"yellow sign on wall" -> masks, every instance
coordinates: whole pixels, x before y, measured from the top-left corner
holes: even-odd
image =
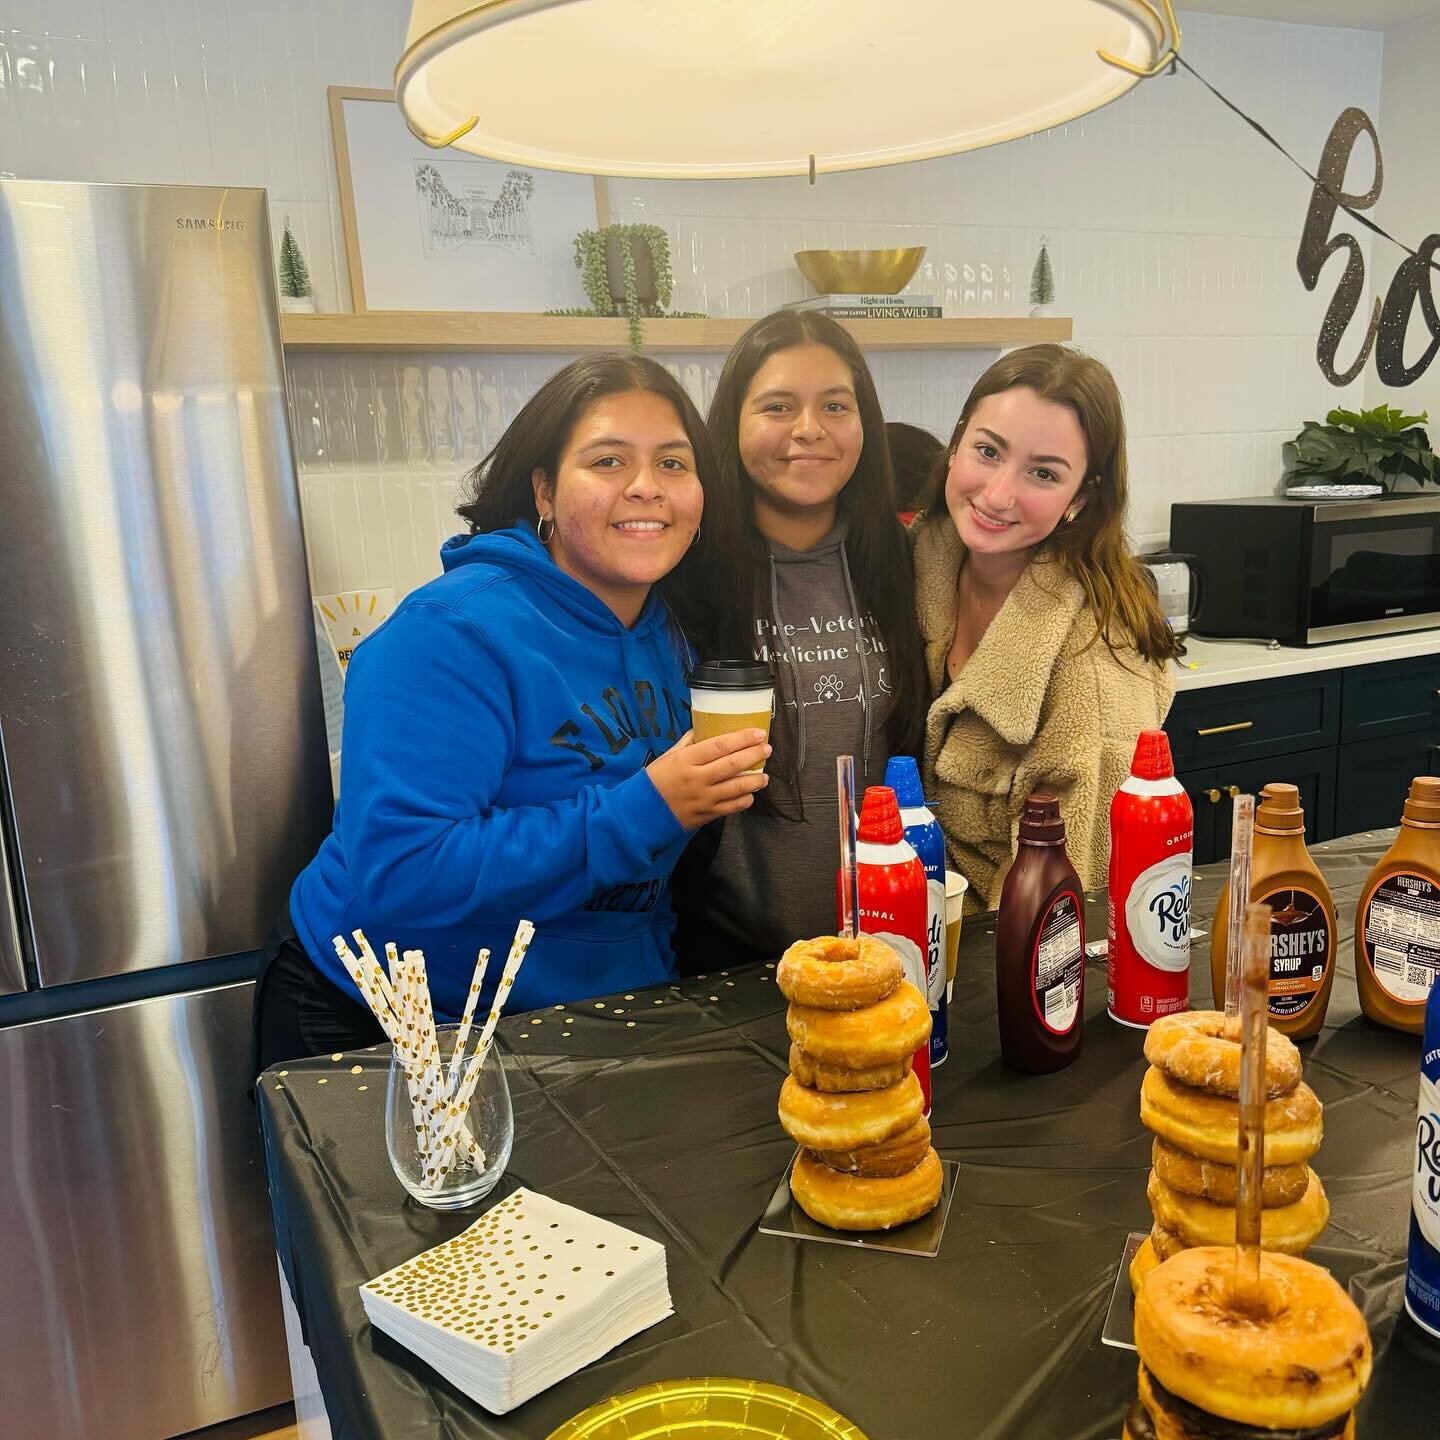
[[[332,595],[314,597],[317,611],[322,618],[327,635],[343,676],[355,646],[388,618],[394,607],[394,587],[383,587],[375,590],[358,590]]]

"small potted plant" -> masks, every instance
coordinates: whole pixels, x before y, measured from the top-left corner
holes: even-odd
[[[638,351],[643,347],[642,317],[662,315],[672,299],[673,289],[668,238],[663,228],[655,225],[632,223],[614,223],[595,230],[582,231],[575,237],[575,262],[594,315],[623,315],[628,319],[631,347]]]
[[[1328,413],[1324,424],[1309,420],[1295,438],[1284,446],[1287,493],[1313,495],[1346,487],[1345,493],[1356,493],[1351,487],[1365,487],[1368,494],[1391,490],[1406,479],[1419,485],[1440,484],[1440,468],[1424,427],[1429,412],[1414,415],[1383,405],[1370,410],[1354,412],[1336,408]]]
[[[288,215],[284,221],[279,266],[281,311],[287,313],[315,313],[315,307],[307,264],[291,230]]]

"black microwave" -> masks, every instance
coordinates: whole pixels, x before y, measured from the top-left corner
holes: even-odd
[[[1359,501],[1305,501],[1280,497],[1175,503],[1171,508],[1171,548],[1190,559],[1197,578],[1189,629],[1200,636],[1259,638],[1303,646],[1440,626],[1440,496],[1406,494]]]

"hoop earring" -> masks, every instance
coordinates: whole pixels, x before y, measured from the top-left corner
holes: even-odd
[[[553,516],[539,516],[537,520],[535,526],[537,536],[541,543],[548,548],[555,532],[555,522]],[[548,533],[544,528],[548,521],[549,528]]]
[[[701,529],[700,525],[697,525],[697,528],[687,549],[693,549],[698,542],[700,537]]]

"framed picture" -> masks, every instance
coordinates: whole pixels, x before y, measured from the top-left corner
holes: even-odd
[[[609,221],[602,179],[494,162],[453,149],[431,150],[408,129],[390,90],[335,86],[328,89],[352,300],[354,311],[538,311],[587,305],[572,249],[576,233]]]

